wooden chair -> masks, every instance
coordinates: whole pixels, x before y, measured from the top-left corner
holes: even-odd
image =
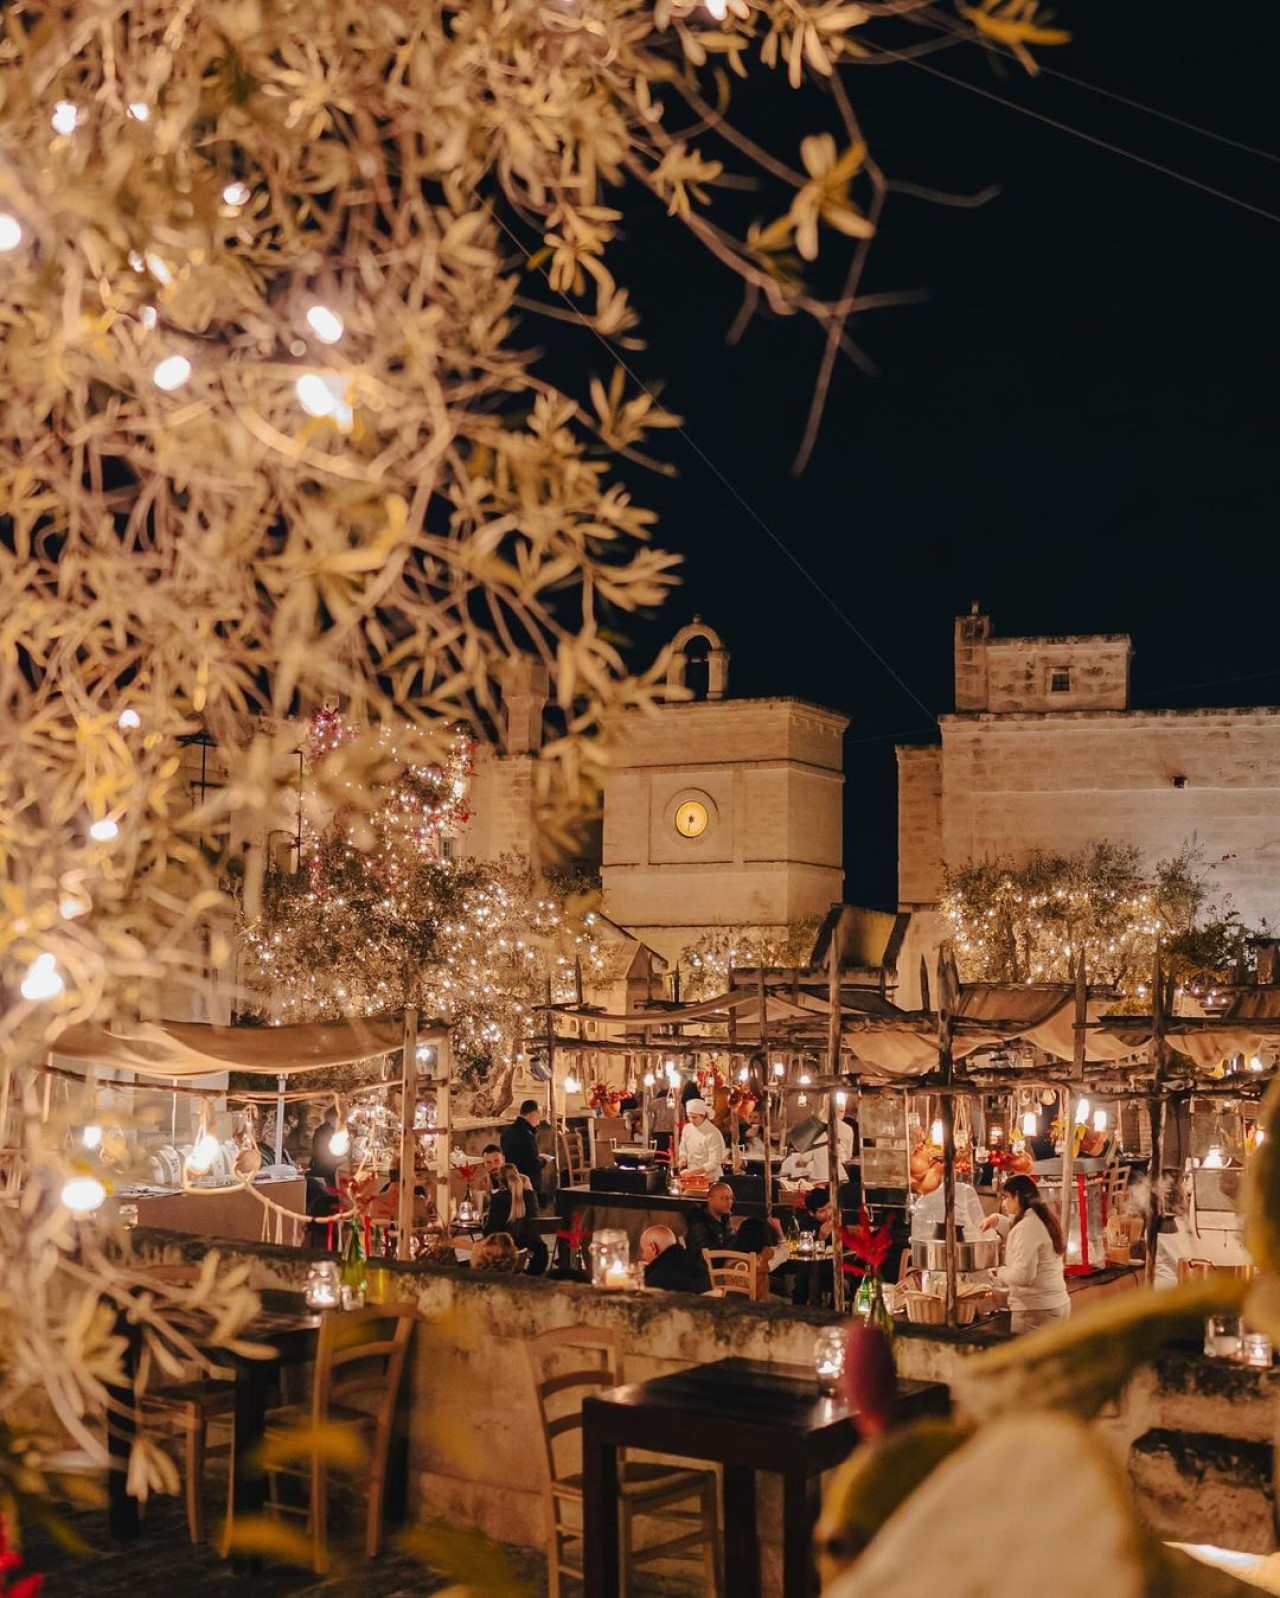
[[[181,1440],[186,1513],[191,1543],[202,1543],[204,1536],[202,1490],[209,1432],[220,1421],[230,1426],[234,1408],[234,1371],[228,1370],[219,1374],[168,1383],[145,1393],[139,1406],[139,1421],[144,1428],[162,1431]],[[141,1273],[158,1284],[183,1287],[194,1285],[200,1275],[197,1268],[181,1266],[155,1266]]]
[[[581,1409],[583,1398],[622,1383],[620,1349],[613,1333],[604,1329],[573,1327],[544,1333],[527,1344],[546,1451],[548,1473],[545,1501],[547,1518],[549,1598],[561,1598],[563,1577],[581,1582],[583,1483],[580,1455]],[[620,1545],[624,1555],[619,1592],[627,1598],[631,1566],[697,1552],[701,1559],[710,1593],[719,1598],[722,1591],[715,1472],[631,1459],[620,1460]],[[634,1527],[641,1517],[674,1524],[677,1536],[643,1547],[635,1546]],[[578,1562],[571,1562],[574,1543]]]
[[[397,1398],[402,1381],[412,1332],[419,1315],[415,1303],[394,1302],[323,1315],[315,1363],[311,1403],[273,1409],[267,1416],[266,1437],[269,1446],[280,1441],[289,1431],[309,1428],[317,1439],[337,1427],[357,1435],[365,1449],[357,1475],[348,1478],[350,1485],[367,1497],[365,1552],[372,1559],[380,1549],[388,1462]],[[313,1449],[305,1466],[267,1465],[276,1512],[305,1514],[312,1545],[313,1565],[318,1573],[327,1568],[327,1537],[329,1462]],[[281,1475],[307,1481],[308,1497],[305,1511],[278,1502],[275,1489]]]
[[[589,1179],[590,1168],[583,1136],[579,1130],[565,1128],[559,1134],[559,1153],[561,1167],[565,1174],[566,1184],[576,1186],[585,1184]]]
[[[703,1252],[709,1271],[711,1288],[721,1290],[725,1296],[743,1296],[754,1299],[758,1261],[755,1255],[736,1251],[707,1249]]]

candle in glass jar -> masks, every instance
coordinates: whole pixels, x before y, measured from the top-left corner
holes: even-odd
[[[1256,1368],[1271,1368],[1273,1350],[1270,1338],[1264,1333],[1247,1330],[1241,1336],[1241,1359],[1246,1365]]]
[[[626,1289],[630,1284],[630,1274],[626,1266],[615,1264],[608,1267],[605,1274],[605,1287],[609,1289]]]

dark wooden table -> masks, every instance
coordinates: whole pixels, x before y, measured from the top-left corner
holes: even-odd
[[[618,1450],[632,1448],[717,1463],[723,1467],[725,1574],[729,1598],[759,1598],[760,1574],[755,1471],[771,1471],[783,1477],[783,1598],[807,1598],[817,1589],[811,1538],[819,1507],[821,1474],[842,1462],[859,1441],[853,1414],[842,1400],[819,1396],[812,1370],[731,1357],[585,1399],[583,1407],[584,1559],[586,1598],[615,1598],[619,1589]],[[899,1417],[906,1419],[949,1412],[949,1392],[941,1383],[900,1382]]]
[[[307,1310],[302,1295],[268,1289],[261,1293],[262,1309],[242,1332],[244,1340],[268,1345],[273,1353],[267,1359],[248,1359],[214,1347],[208,1350],[218,1365],[234,1370],[233,1511],[236,1519],[260,1515],[266,1498],[266,1479],[258,1457],[264,1434],[269,1385],[283,1366],[304,1364],[315,1357],[321,1315]],[[138,1535],[138,1506],[127,1490],[128,1457],[136,1425],[132,1390],[128,1388],[114,1391],[109,1431],[111,1460],[108,1483],[109,1526],[113,1537],[124,1540]],[[120,1327],[128,1339],[125,1374],[131,1380],[136,1369],[141,1331],[121,1316]],[[184,1331],[199,1344],[201,1330],[209,1329],[199,1316],[184,1316]]]

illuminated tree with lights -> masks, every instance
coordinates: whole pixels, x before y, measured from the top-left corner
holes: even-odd
[[[1164,952],[1167,969],[1198,993],[1228,981],[1248,964],[1251,932],[1231,906],[1214,906],[1192,847],[1148,870],[1137,847],[1103,841],[1071,855],[1035,854],[1025,865],[998,858],[946,871],[941,909],[952,934],[961,976],[968,981],[1059,982],[1074,980],[1081,957],[1091,983],[1114,987],[1131,999],[1145,998],[1158,943]]]

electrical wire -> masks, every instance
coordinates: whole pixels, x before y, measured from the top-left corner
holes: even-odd
[[[1280,215],[1154,160],[1023,105],[940,69],[918,58],[909,57],[881,46],[883,53],[901,60],[905,64],[1045,125],[1068,134],[1086,143],[1132,161],[1137,164],[1266,220],[1280,223]]]

